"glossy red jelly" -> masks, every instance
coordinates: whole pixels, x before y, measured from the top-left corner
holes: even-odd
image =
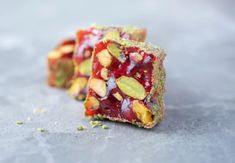
[[[107,36],[107,33],[114,31],[118,33],[118,37],[119,37],[136,40],[137,41],[144,41],[146,34],[146,30],[141,28],[134,28],[130,31],[124,30],[126,28],[118,27],[106,27],[98,28],[95,26],[86,29],[80,30],[77,33],[77,37],[76,35],[77,40],[74,54],[73,58],[75,65],[75,72],[73,78],[74,80],[70,89],[69,88],[70,95],[74,97],[79,100],[84,98],[78,98],[78,96],[85,97],[87,92],[87,88],[86,85],[80,84],[79,85],[79,80],[83,77],[83,83],[85,78],[88,82],[88,80],[90,76],[91,64],[91,58],[95,44],[99,42],[104,36]],[[77,81],[75,80],[78,79]]]
[[[116,80],[122,76],[125,76],[133,78],[140,83],[144,88],[147,95],[152,88],[152,84],[153,80],[152,76],[153,66],[153,62],[157,60],[157,57],[152,54],[144,52],[137,47],[122,47],[121,54],[121,62],[118,58],[113,57],[110,65],[106,67],[108,71],[108,78],[105,83],[107,90],[105,96],[101,97],[88,85],[88,94],[87,99],[90,97],[95,97],[99,101],[99,105],[96,109],[89,107],[91,105],[86,105],[85,101],[85,114],[92,117],[96,115],[100,115],[105,117],[109,117],[109,119],[121,121],[134,122],[140,122],[135,112],[134,113],[131,107],[130,107],[134,100],[136,99],[124,93],[117,85]],[[92,66],[92,72],[90,80],[93,78],[97,79],[104,80],[101,74],[104,67],[100,62],[97,56],[100,52],[106,49],[108,44],[113,43],[111,41],[97,43],[94,54],[94,58]],[[147,106],[146,100],[147,96],[141,100],[142,104]],[[121,96],[121,100],[119,100],[113,95],[117,93]],[[136,54],[141,58],[138,60],[136,60]]]

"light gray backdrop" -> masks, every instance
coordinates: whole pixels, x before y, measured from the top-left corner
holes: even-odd
[[[5,1],[0,0],[0,70],[1,74],[0,81],[0,163],[46,163],[115,162],[121,162],[125,163],[134,162],[171,162],[190,163],[219,162],[230,163],[235,162],[235,71],[235,19],[234,0],[197,0],[193,1],[181,0],[172,1],[168,0],[138,0],[100,1],[90,0],[78,1],[14,0]],[[140,129],[130,125],[117,123],[105,122],[110,128],[109,130],[95,129],[90,128],[88,121],[83,115],[82,103],[74,101],[64,91],[51,88],[46,85],[46,55],[62,38],[73,35],[78,28],[88,26],[94,22],[107,25],[134,25],[148,28],[148,41],[160,45],[165,48],[168,55],[166,59],[167,79],[166,103],[167,109],[165,119],[161,125],[151,130]],[[33,108],[43,107],[48,112],[42,113],[33,113]],[[87,130],[80,132],[76,131],[76,127],[82,124],[86,126]],[[45,128],[46,132],[41,134],[35,131],[39,127]],[[14,124],[19,119],[26,123],[20,126]],[[28,116],[32,120],[27,120]]]

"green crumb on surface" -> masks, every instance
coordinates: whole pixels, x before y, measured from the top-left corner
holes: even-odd
[[[97,126],[102,126],[102,125],[101,121],[90,121],[90,124],[92,128],[99,127]]]
[[[100,126],[104,129],[108,129],[110,128],[106,125],[105,125]]]
[[[17,125],[21,125],[25,123],[22,121],[17,120],[16,123]]]
[[[98,120],[94,121],[90,121],[90,124],[92,128],[101,127],[103,129],[108,129],[110,128],[106,125],[103,125],[101,121],[96,121]]]
[[[43,113],[47,112],[47,110],[43,108],[35,108],[34,110],[33,108],[33,113],[36,113],[34,114],[39,113]]]
[[[45,132],[45,129],[43,128],[37,128],[36,130],[39,132]]]
[[[79,131],[82,131],[86,129],[85,127],[81,125],[82,126],[77,127],[78,132]]]

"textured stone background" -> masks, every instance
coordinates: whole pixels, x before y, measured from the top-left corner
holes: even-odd
[[[235,19],[234,0],[201,0],[189,1],[183,0],[171,1],[163,0],[157,1],[153,0],[143,1],[138,0],[100,1],[50,1],[10,0],[0,2],[0,70],[1,74],[0,81],[0,162],[7,163],[31,163],[98,162],[176,162],[185,163],[201,162],[223,162],[230,163],[235,162],[235,74]],[[147,130],[120,123],[104,122],[111,128],[108,130],[98,129],[91,129],[87,119],[84,118],[82,104],[73,100],[62,90],[52,89],[46,85],[46,60],[47,52],[56,45],[58,41],[67,36],[72,36],[78,28],[87,26],[93,23],[112,25],[134,25],[147,27],[149,32],[148,41],[163,46],[168,54],[165,65],[167,70],[166,117],[162,124],[151,130]],[[44,107],[48,112],[33,114],[33,108]],[[81,124],[87,126],[88,130],[81,132],[76,131],[76,127]],[[41,134],[35,131],[37,127],[44,127],[47,131]],[[16,120],[23,120],[26,124],[19,126],[15,124]],[[27,121],[27,117],[32,117],[31,121]]]

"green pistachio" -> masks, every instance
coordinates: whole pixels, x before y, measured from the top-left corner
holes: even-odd
[[[45,132],[45,129],[43,128],[37,128],[36,130],[39,132]]]
[[[104,129],[108,129],[110,128],[106,125],[105,125],[100,126]]]
[[[97,126],[102,126],[102,125],[101,121],[90,121],[90,124],[92,128],[99,127]]]
[[[120,34],[119,31],[115,30],[111,31],[107,32],[107,33],[104,37],[104,39],[114,39],[112,38],[119,39],[120,38]]]
[[[87,59],[81,63],[79,67],[81,68],[79,70],[81,74],[86,75],[90,75],[91,71],[91,58],[89,59]]]
[[[117,45],[113,43],[109,43],[107,47],[108,50],[112,55],[113,56],[117,59],[120,60],[122,50],[117,47],[119,45]]]
[[[22,121],[17,120],[16,123],[17,125],[21,125],[25,123]]]
[[[81,125],[82,126],[77,127],[78,132],[79,131],[82,131],[86,129],[85,127]]]
[[[116,81],[116,83],[120,90],[127,95],[133,98],[137,99],[142,100],[146,97],[146,93],[145,89],[141,83],[134,78],[132,77],[124,76],[119,77]]]

